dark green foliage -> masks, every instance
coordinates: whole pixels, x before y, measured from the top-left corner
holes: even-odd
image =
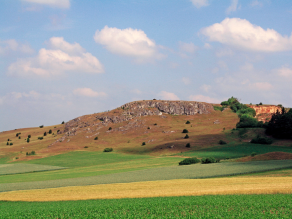
[[[60,124],[64,124],[65,122],[64,121]]]
[[[190,124],[190,121],[186,121],[186,124]]]
[[[261,101],[259,104],[259,105],[263,105]]]
[[[283,107],[282,104],[280,104],[276,105],[282,108]]]
[[[108,130],[112,130],[112,126],[111,128],[110,126]]]
[[[7,139],[7,141],[10,141],[10,139]]]
[[[9,143],[8,141],[6,145],[9,145]]]
[[[153,124],[156,126],[157,124],[158,123]]]
[[[180,162],[179,161],[179,165],[188,165],[198,163],[201,161],[195,157],[191,158],[187,158]]]
[[[18,139],[21,139],[21,136],[18,136]]]
[[[10,146],[14,144],[12,143],[11,141]]]
[[[243,108],[239,110],[238,110],[237,114],[239,115],[240,118],[243,114],[249,115],[248,116],[252,117],[256,116],[256,112],[253,108],[247,107],[245,108]]]
[[[150,127],[146,128],[149,129],[150,129]]]
[[[190,143],[187,143],[186,146],[188,148],[192,147],[191,146]]]
[[[187,133],[185,137],[184,138],[184,139],[188,139],[189,137]]]
[[[31,138],[31,135],[28,135],[28,138]]]
[[[213,157],[205,157],[207,158],[202,158],[201,161],[202,164],[215,163],[219,163],[220,161],[220,159],[216,159]]]
[[[28,144],[30,142],[30,138],[27,138],[26,142],[27,141]]]
[[[251,143],[258,144],[271,144],[273,143],[272,139],[264,137],[257,136],[257,137],[252,139],[251,142]]]
[[[228,101],[225,101],[221,102],[221,105],[224,106],[228,106],[229,104],[229,102]]]
[[[28,156],[37,154],[34,152],[36,151],[30,151],[32,152],[26,152],[27,157]]]
[[[276,138],[283,139],[292,139],[292,109],[290,109],[287,113],[286,111],[284,107],[283,107],[281,112],[278,112],[274,114],[269,122],[267,123],[266,128],[266,134],[271,135]]]
[[[84,146],[84,148],[88,148],[88,146]]]
[[[61,131],[59,130],[57,130],[57,133]]]
[[[250,116],[246,114],[242,114],[244,115],[241,115],[239,123],[237,123],[236,127],[239,128],[249,128],[262,127],[263,125],[263,123],[262,122],[258,122],[257,119]]]
[[[39,128],[43,128],[45,126],[42,125],[40,126],[39,127]]]
[[[43,135],[46,136],[47,134],[45,131]]]
[[[39,140],[43,140],[43,137],[38,137]]]
[[[222,140],[218,140],[220,141],[218,143],[221,145],[226,144],[228,143]]]
[[[222,111],[226,108],[224,107],[225,105],[221,107],[219,106],[213,106],[214,110],[218,111]]]
[[[94,140],[98,140],[98,139],[97,135],[94,139]]]
[[[253,157],[258,154],[256,152],[252,152],[251,155]]]
[[[17,133],[16,136],[17,137],[22,133]]]
[[[146,145],[146,143],[144,142],[142,142],[142,146]]]
[[[188,133],[188,130],[187,129],[183,129],[182,133]]]
[[[52,130],[50,129],[48,133],[48,134],[52,134]]]
[[[102,151],[105,152],[112,152],[113,150],[113,148],[106,148]]]

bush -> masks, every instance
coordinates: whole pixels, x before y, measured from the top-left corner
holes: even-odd
[[[61,131],[59,130],[57,130],[57,133]]]
[[[30,138],[27,138],[26,142],[27,141],[28,144],[30,142]]]
[[[88,146],[84,146],[84,148],[88,148]]]
[[[21,136],[19,136],[18,139],[21,139]]]
[[[184,138],[184,139],[188,139],[189,137],[187,133],[185,137]]]
[[[220,159],[216,159],[213,157],[209,157],[205,158],[202,158],[201,161],[202,164],[215,163],[219,163],[220,161]]]
[[[190,124],[190,121],[186,121],[186,124]]]
[[[111,128],[110,126],[108,130],[112,130],[112,126]]]
[[[48,133],[48,134],[52,134],[52,130],[50,129]]]
[[[150,127],[146,128],[149,129],[150,129]]]
[[[46,136],[47,134],[45,131],[43,135]]]
[[[43,128],[45,126],[42,125],[40,126],[39,127],[39,128]]]
[[[142,142],[142,146],[146,145],[146,143],[144,142]]]
[[[223,111],[225,107],[223,105],[222,107],[218,106],[213,106],[214,110],[219,111]]]
[[[238,128],[248,128],[261,127],[262,125],[262,123],[259,123],[256,118],[250,117],[249,115],[243,114],[240,118],[239,124],[238,122],[236,126]]]
[[[98,140],[98,137],[95,137],[94,140]]]
[[[253,157],[258,154],[256,152],[252,152],[251,155]]]
[[[11,146],[14,144],[11,142],[10,145]]]
[[[252,139],[251,142],[251,143],[258,144],[272,144],[273,143],[272,139],[263,137],[256,136],[258,137]]]
[[[39,140],[43,140],[43,137],[38,137]]]
[[[113,148],[106,148],[102,151],[105,152],[112,152],[113,150]]]
[[[9,145],[9,143],[8,141],[6,145]]]
[[[157,124],[158,123],[153,124],[156,126]]]
[[[35,155],[36,154],[35,151],[30,151],[32,152],[26,152],[27,157],[28,156],[31,155]]]
[[[218,143],[221,145],[226,144],[228,143],[222,140],[218,140],[220,141]]]
[[[7,141],[10,141],[10,139],[7,139]]]
[[[194,157],[195,158],[187,158],[180,162],[179,161],[179,165],[188,165],[198,163],[200,162],[200,160]]]
[[[28,138],[31,138],[31,135],[28,135]]]
[[[65,122],[64,121],[60,124],[64,124]]]
[[[187,129],[183,129],[182,133],[188,133],[188,130]]]
[[[192,147],[191,146],[190,143],[187,143],[186,146],[188,148]]]
[[[259,105],[263,105],[261,101],[259,104]]]

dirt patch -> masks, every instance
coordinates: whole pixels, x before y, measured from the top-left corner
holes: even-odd
[[[250,156],[237,159],[236,161],[239,162],[258,161],[269,160],[287,160],[292,159],[292,153],[282,152],[272,152],[264,154],[253,156],[255,157]]]

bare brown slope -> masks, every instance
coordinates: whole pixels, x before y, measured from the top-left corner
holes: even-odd
[[[287,160],[292,159],[292,153],[282,152],[269,152],[271,153],[261,154],[262,155],[249,156],[237,159],[236,161],[239,162],[258,161],[269,160]]]

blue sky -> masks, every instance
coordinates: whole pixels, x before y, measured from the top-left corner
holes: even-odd
[[[110,110],[130,101],[151,99],[190,100],[214,103],[218,103],[232,96],[239,98],[244,103],[280,104],[291,108],[292,56],[292,2],[287,0],[283,1],[261,0],[143,0],[90,0],[86,1],[76,0],[0,0],[0,131],[43,125],[53,125],[84,115]]]

